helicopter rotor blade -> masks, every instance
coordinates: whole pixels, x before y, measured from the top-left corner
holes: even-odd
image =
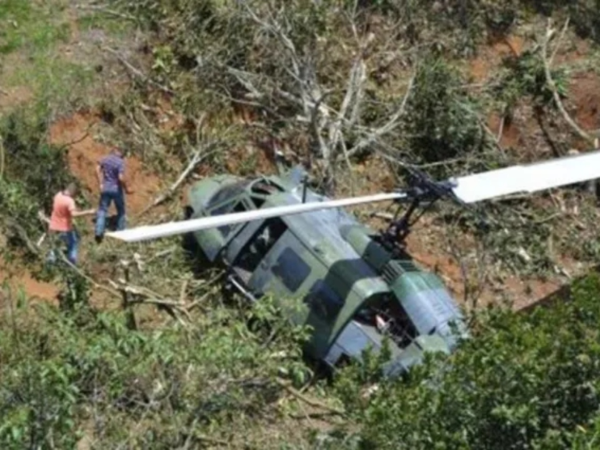
[[[457,184],[452,190],[458,199],[465,203],[471,203],[512,194],[527,193],[563,186],[600,178],[600,151],[595,151],[577,155],[526,165],[520,165],[466,176],[453,179],[452,182]]]
[[[108,232],[107,236],[123,240],[127,242],[134,242],[171,236],[238,223],[309,212],[313,211],[351,206],[360,204],[387,201],[399,200],[409,196],[403,192],[396,192],[333,200],[327,200],[320,202],[311,202],[267,208],[181,221],[148,226],[144,226],[115,232]]]

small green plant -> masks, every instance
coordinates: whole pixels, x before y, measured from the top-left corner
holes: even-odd
[[[477,117],[474,112],[475,104],[461,88],[461,79],[455,70],[441,58],[431,56],[423,61],[419,66],[414,83],[413,91],[410,95],[407,106],[407,124],[408,146],[421,163],[428,163],[441,161],[479,151],[486,145]]]
[[[49,441],[59,448],[73,448],[85,431],[92,428],[96,445],[111,448],[116,446],[171,447],[186,440],[202,442],[202,435],[222,436],[225,440],[242,441],[249,436],[238,431],[270,420],[278,410],[277,402],[283,394],[275,379],[285,373],[297,386],[305,386],[312,373],[303,363],[298,344],[304,337],[303,330],[281,321],[281,313],[269,298],[256,309],[237,310],[215,305],[209,315],[186,327],[168,327],[145,331],[128,329],[125,312],[90,312],[89,308],[74,306],[65,312],[43,305],[36,314],[29,308],[2,310],[0,316],[0,376],[3,382],[0,388],[0,447],[11,449],[27,447],[50,448]],[[252,317],[275,326],[250,332],[247,325]],[[87,288],[83,285],[72,289],[79,301],[87,302]]]
[[[526,50],[521,56],[514,58],[509,58],[505,60],[505,66],[506,70],[495,90],[498,96],[506,105],[510,111],[523,97],[530,97],[540,106],[545,107],[553,105],[553,93],[547,83],[543,62],[538,51]],[[567,89],[567,79],[565,70],[561,69],[554,69],[551,74],[559,94],[564,97]]]

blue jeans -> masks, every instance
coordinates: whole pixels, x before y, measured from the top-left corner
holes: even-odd
[[[100,198],[99,206],[96,219],[95,234],[97,237],[103,236],[106,224],[106,218],[109,206],[114,201],[117,212],[117,230],[124,230],[126,225],[125,210],[125,200],[123,190],[118,191],[106,192],[102,192]]]
[[[76,231],[72,230],[67,232],[59,232],[57,236],[59,240],[63,242],[66,246],[67,252],[67,258],[73,265],[77,264],[78,251],[79,243],[79,239]],[[55,263],[56,259],[56,255],[53,248],[48,256],[47,261],[50,263]]]

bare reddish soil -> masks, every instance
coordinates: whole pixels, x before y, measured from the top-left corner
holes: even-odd
[[[54,304],[58,304],[57,296],[59,293],[59,288],[55,285],[37,280],[32,275],[28,270],[22,267],[16,267],[15,265],[5,261],[0,256],[0,283],[6,282],[10,288],[12,295],[15,295],[22,289],[27,295],[32,300],[40,299]]]
[[[51,126],[49,140],[54,145],[67,145],[67,155],[69,167],[72,173],[94,197],[99,198],[99,187],[95,172],[96,165],[102,158],[110,153],[110,147],[93,139],[93,128],[102,120],[96,115],[89,112],[78,112],[72,116],[59,120]],[[152,202],[159,191],[161,183],[159,177],[144,170],[141,161],[134,156],[128,156],[126,160],[126,177],[129,185],[133,190],[133,194],[126,197],[128,212],[134,215],[140,212]]]
[[[600,78],[596,73],[590,72],[581,74],[577,74],[571,78],[571,82],[569,88],[569,97],[573,112],[573,116],[581,128],[587,131],[593,131],[600,130]]]
[[[485,82],[490,75],[502,62],[506,57],[516,57],[520,55],[526,42],[520,36],[510,36],[480,49],[479,55],[470,62],[470,74],[474,82],[478,83]]]

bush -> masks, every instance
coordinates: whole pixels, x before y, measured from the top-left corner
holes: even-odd
[[[91,433],[97,448],[133,447],[154,448],[171,448],[203,441],[195,435],[211,434],[244,441],[240,429],[271,415],[282,390],[274,380],[280,373],[295,374],[306,370],[301,359],[300,346],[304,339],[304,330],[283,325],[267,336],[260,332],[250,333],[245,323],[251,318],[280,324],[280,313],[267,299],[260,308],[241,313],[227,309],[212,309],[209,318],[187,328],[174,327],[150,331],[133,331],[128,328],[126,315],[114,312],[90,314],[89,309],[71,309],[67,315],[48,307],[42,308],[39,314],[31,314],[31,310],[12,306],[0,315],[0,379],[0,447],[4,449],[39,448],[72,448],[83,435]]]
[[[441,161],[465,155],[482,149],[485,144],[484,137],[476,115],[473,111],[474,103],[462,89],[460,76],[441,58],[431,56],[420,64],[414,83],[413,91],[410,95],[407,106],[407,124],[408,146],[414,153],[419,162],[424,163]]]
[[[0,134],[2,138],[6,159],[6,180],[13,183],[18,183],[30,197],[46,207],[50,207],[53,194],[63,188],[72,179],[68,171],[68,167],[63,149],[47,144],[48,125],[47,120],[48,111],[36,105],[37,107],[18,110],[4,118],[0,124]]]
[[[570,448],[572,444],[587,439],[580,430],[596,427],[600,416],[600,376],[600,335],[598,329],[600,318],[600,277],[592,276],[574,285],[571,300],[558,302],[551,308],[540,307],[528,315],[516,315],[507,308],[493,308],[475,324],[475,339],[465,343],[450,361],[432,358],[429,363],[410,374],[404,383],[385,380],[367,401],[361,401],[359,386],[353,381],[361,377],[351,368],[337,383],[337,389],[361,429],[358,433],[361,448],[396,449],[445,448],[502,449],[533,448]]]
[[[53,196],[72,180],[63,150],[46,143],[48,126],[45,118],[48,112],[43,106],[36,105],[32,107],[18,110],[0,120],[0,136],[3,154],[3,175],[0,179],[0,206],[4,212],[0,220],[3,227],[9,234],[9,244],[16,248],[23,248],[31,245],[27,242],[28,236],[36,236],[43,227],[37,216],[39,210],[47,211],[51,210]]]

